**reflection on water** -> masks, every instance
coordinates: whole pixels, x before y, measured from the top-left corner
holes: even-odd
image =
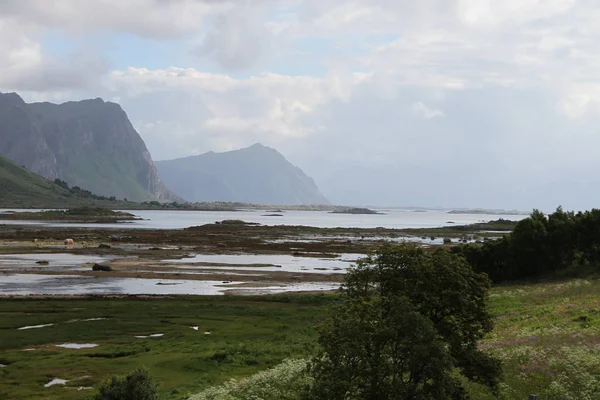
[[[443,210],[433,210],[426,212],[421,212],[401,210],[382,210],[386,215],[363,215],[335,214],[324,211],[287,211],[280,217],[275,218],[264,216],[264,210],[226,211],[199,211],[151,210],[126,210],[145,220],[114,224],[64,223],[56,223],[25,221],[5,221],[0,219],[0,224],[16,225],[21,224],[42,224],[55,227],[82,227],[115,228],[181,229],[186,227],[202,225],[230,219],[239,219],[249,222],[259,223],[265,225],[298,225],[328,228],[335,227],[346,227],[373,228],[380,227],[401,229],[464,225],[485,221],[496,220],[500,218],[517,221],[523,219],[524,215],[459,214],[450,214]]]
[[[234,255],[214,254],[199,254],[189,258],[168,260],[162,260],[166,263],[179,264],[186,264],[181,268],[213,269],[238,271],[243,270],[295,272],[330,273],[348,268],[359,259],[365,256],[364,254],[354,254],[348,253],[335,258],[325,258],[299,257],[290,255],[272,254],[238,254]],[[214,263],[216,266],[196,266],[187,264],[198,262],[209,263]],[[232,264],[230,265],[220,265],[218,264]]]
[[[0,283],[0,295],[65,295],[88,294],[194,294],[217,295],[224,289],[217,286],[228,286],[220,281],[195,281],[173,280],[130,278],[90,277],[66,275],[4,274]]]
[[[98,346],[98,344],[92,344],[84,343],[86,344],[70,343],[65,343],[63,344],[56,345],[54,346],[69,349],[80,349],[93,348]]]
[[[111,257],[88,255],[81,255],[66,253],[34,253],[30,254],[6,254],[0,255],[0,270],[5,270],[12,269],[16,267],[23,268],[42,268],[55,271],[63,269],[66,267],[71,270],[86,270],[90,268],[79,267],[83,264],[92,263],[102,263],[110,260]],[[42,261],[48,261],[48,264],[36,264]],[[73,267],[78,267],[80,268],[71,268]]]
[[[266,290],[269,294],[290,291],[334,290],[340,285],[332,283],[304,283],[282,284],[277,286],[266,284],[262,287],[254,285],[251,289],[242,287],[239,282],[235,283],[226,283],[219,281],[197,281],[127,278],[106,278],[59,275],[8,274],[2,276],[0,283],[0,295],[48,295],[103,294],[135,294],[158,295],[222,295],[225,290],[261,293]]]

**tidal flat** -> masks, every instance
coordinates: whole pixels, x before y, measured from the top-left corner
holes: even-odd
[[[415,240],[430,250],[442,245],[442,238],[452,238],[451,242],[481,240],[491,235],[486,224],[467,228],[455,226],[440,229],[411,231],[382,228],[328,228],[250,225],[236,221],[181,229],[125,229],[105,227],[56,227],[29,225],[0,225],[0,398],[84,399],[108,375],[128,372],[141,364],[148,366],[160,381],[162,399],[181,399],[234,377],[244,377],[275,366],[287,358],[306,358],[314,354],[316,335],[315,326],[336,299],[335,290],[343,280],[346,271],[363,256],[383,245]],[[106,271],[93,269],[96,264],[108,267]]]
[[[286,291],[335,290],[343,279],[346,270],[371,251],[384,245],[405,242],[416,242],[428,248],[434,248],[447,242],[453,243],[483,240],[487,237],[490,224],[480,224],[470,227],[433,228],[435,235],[425,229],[416,232],[384,228],[321,228],[301,226],[265,226],[234,220],[183,229],[127,229],[0,225],[0,296],[83,294],[225,294],[272,293]]]

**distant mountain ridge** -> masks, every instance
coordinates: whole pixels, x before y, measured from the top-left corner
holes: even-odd
[[[118,104],[104,101],[100,98],[60,104],[44,103],[25,103],[17,93],[0,93],[0,154],[36,173],[51,180],[58,178],[67,182],[71,186],[78,186],[98,194],[137,201],[154,200],[175,200],[180,199],[167,189],[160,179],[145,144],[130,122],[126,114]]]
[[[189,201],[199,202],[220,201],[240,202],[256,204],[285,205],[324,205],[330,203],[320,192],[314,181],[299,168],[293,165],[274,149],[260,144],[256,144],[247,148],[221,153],[210,152],[200,155],[165,161],[157,161],[155,164],[165,184]]]

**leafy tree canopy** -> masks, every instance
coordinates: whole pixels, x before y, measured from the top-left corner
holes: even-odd
[[[498,361],[477,349],[477,341],[492,329],[492,320],[486,309],[489,281],[485,275],[475,273],[464,258],[441,248],[431,253],[413,245],[405,245],[383,248],[360,262],[349,271],[341,291],[342,302],[332,309],[330,316],[319,328],[321,352],[310,367],[315,380],[309,397],[316,399],[344,400],[427,399],[463,399],[468,398],[455,371],[473,381],[481,383],[495,389],[500,375],[500,366]]]

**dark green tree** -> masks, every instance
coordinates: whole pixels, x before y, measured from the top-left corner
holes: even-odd
[[[547,218],[540,210],[534,210],[529,218],[524,219],[517,224],[510,237],[511,246],[514,259],[515,278],[530,276],[538,276],[544,272],[551,269],[552,258],[550,252],[547,228]]]
[[[496,388],[500,374],[499,362],[477,349],[477,341],[492,329],[491,318],[486,309],[486,303],[489,281],[485,275],[475,273],[463,257],[441,248],[430,254],[413,245],[383,248],[349,271],[341,291],[342,302],[334,307],[329,317],[319,328],[321,353],[314,361],[311,370],[316,381],[310,393],[313,399],[347,400],[428,399],[463,399],[468,398],[455,374],[457,370],[468,379]]]
[[[126,376],[114,376],[103,382],[92,400],[157,400],[158,398],[156,382],[147,369],[143,367],[140,367]]]

